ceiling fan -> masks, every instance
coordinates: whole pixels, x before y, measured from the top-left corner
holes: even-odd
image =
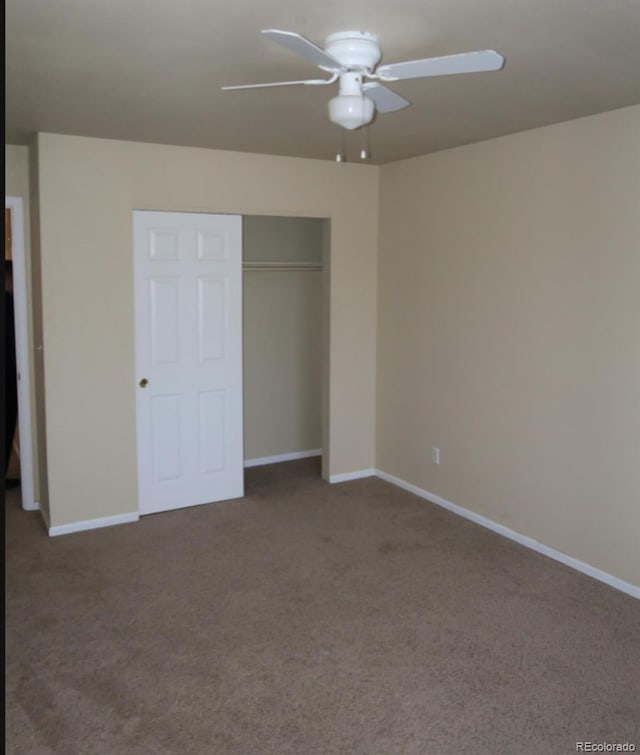
[[[233,90],[296,85],[329,85],[339,80],[339,94],[329,101],[329,117],[331,121],[349,130],[357,129],[371,122],[376,110],[381,113],[393,112],[408,106],[410,102],[379,82],[389,82],[406,79],[499,70],[504,65],[504,57],[492,50],[477,51],[377,66],[382,56],[378,37],[371,32],[352,31],[338,32],[327,37],[324,50],[295,32],[276,30],[263,30],[262,34],[276,43],[316,64],[322,70],[332,74],[330,78],[221,87],[225,90]]]

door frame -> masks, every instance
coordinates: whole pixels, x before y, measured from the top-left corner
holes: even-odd
[[[24,203],[21,197],[6,196],[5,207],[11,210],[12,255],[14,311],[18,404],[18,424],[20,443],[20,465],[22,509],[27,510],[37,510],[41,507],[34,499],[34,474],[30,390],[32,379],[29,357],[28,294],[27,287],[25,238],[24,225]]]

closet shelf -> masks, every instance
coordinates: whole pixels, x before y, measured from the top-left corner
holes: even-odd
[[[324,268],[321,263],[301,262],[284,262],[262,261],[243,261],[243,270],[248,271],[320,271]]]

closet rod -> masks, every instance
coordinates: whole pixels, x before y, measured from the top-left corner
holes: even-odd
[[[245,261],[242,268],[247,271],[321,271],[324,267],[319,263],[297,262],[274,262],[266,261],[262,262],[252,261]]]

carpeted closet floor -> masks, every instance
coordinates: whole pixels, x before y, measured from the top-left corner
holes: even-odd
[[[640,752],[640,602],[375,478],[334,485],[320,481],[318,459],[247,469],[245,499],[145,517],[137,523],[48,539],[38,514],[19,509],[19,491],[7,493],[7,540],[6,752],[15,755],[426,755],[547,755],[576,752],[576,741],[634,743]]]

